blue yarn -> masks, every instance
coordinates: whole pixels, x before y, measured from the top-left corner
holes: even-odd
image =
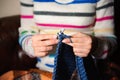
[[[63,48],[62,45],[63,44],[62,41],[64,38],[70,38],[70,36],[65,35],[64,33],[61,32],[58,34],[59,43],[58,44],[56,49],[55,61],[54,62],[55,64],[54,63],[53,80],[69,80],[76,67],[77,68],[78,76],[79,76],[80,80],[89,80],[87,78],[86,72],[84,67],[83,59],[81,57],[75,56],[75,62],[73,61],[74,60],[74,58],[71,58],[72,59],[71,62],[69,61],[70,58],[69,57],[73,56],[74,57],[74,55],[71,55],[71,56],[68,55],[67,53],[66,54],[62,54],[61,50],[62,51],[62,48]],[[70,72],[70,73],[68,73],[68,76],[67,73],[66,73],[67,71],[61,71],[61,70],[66,70],[66,68],[65,69],[62,69],[62,68],[67,67],[67,68],[70,68],[68,69],[69,71],[68,72]],[[63,60],[61,59],[61,54],[64,59],[63,61],[66,61],[66,63],[60,63],[60,62],[63,62],[61,60]],[[69,57],[64,57],[64,56],[69,56]],[[61,72],[63,72],[64,74],[61,74]],[[76,64],[75,67],[74,64]],[[65,76],[66,78],[64,78]],[[61,64],[63,64],[61,65]],[[64,65],[65,64],[65,66]],[[66,59],[65,59],[66,58]],[[60,63],[60,64],[59,64]]]
[[[87,77],[86,72],[84,67],[83,58],[76,56],[76,60],[77,64],[76,62],[77,66],[76,65],[78,72],[78,73],[81,79],[79,80],[88,80]]]

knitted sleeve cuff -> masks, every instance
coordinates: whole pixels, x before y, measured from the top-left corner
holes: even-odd
[[[32,40],[30,35],[29,37],[25,38],[22,44],[22,47],[23,49],[29,57],[34,57],[34,50],[32,46]]]

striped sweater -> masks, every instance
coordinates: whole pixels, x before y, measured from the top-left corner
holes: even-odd
[[[93,46],[92,53],[96,58],[103,58],[103,59],[107,57],[108,53],[110,53],[113,51],[113,47],[116,46],[116,38],[114,34],[114,23],[113,19],[114,13],[113,8],[114,10],[113,4],[113,0],[20,0],[21,6],[21,26],[19,29],[19,42],[24,50],[28,53],[25,53],[30,56],[32,56],[34,55],[34,51],[31,45],[32,41],[31,40],[31,36],[39,33],[42,34],[57,34],[60,30],[64,28],[67,35],[69,35],[73,34],[77,32],[81,32],[89,34],[93,36],[94,34],[95,38],[93,40],[95,41]],[[45,67],[42,66],[45,62],[42,64],[41,60],[45,61],[52,64],[54,59],[53,56],[51,59],[50,55],[49,55],[45,57],[41,59],[41,58],[38,58],[38,63],[40,64],[36,65],[41,69],[44,69]],[[46,68],[45,70],[49,69],[46,66]],[[53,70],[49,70],[47,71],[51,71]],[[45,60],[48,59],[47,61]],[[96,45],[97,43],[97,47]]]

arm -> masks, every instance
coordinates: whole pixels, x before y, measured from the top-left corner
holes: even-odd
[[[114,34],[114,19],[113,21],[114,17],[114,9],[113,4],[114,4],[113,0],[101,0],[97,3],[96,14],[96,21],[95,25],[94,32],[95,37],[93,37],[93,47],[91,51],[93,56],[94,55],[96,58],[105,58],[113,52],[115,48],[117,43],[116,42],[116,38]]]
[[[19,37],[20,35],[19,40],[19,42],[21,45],[23,49],[26,53],[27,55],[31,57],[35,57],[46,56],[46,54],[52,50],[53,50],[53,45],[56,44],[57,44],[56,37],[56,35],[52,35],[48,34],[44,35],[38,33],[40,33],[40,30],[36,25],[34,21],[33,14],[33,4],[32,0],[26,0],[28,1],[22,0],[21,1],[21,27],[19,29],[19,35],[20,33]]]
[[[114,14],[113,7],[113,1],[111,0],[101,0],[97,3],[96,4],[96,14],[94,23],[93,28],[94,26],[93,31],[93,35],[89,35],[82,33],[78,33],[74,35],[71,36],[71,38],[72,44],[69,39],[66,39],[62,41],[66,43],[67,43],[67,44],[72,46],[73,48],[74,54],[77,56],[83,57],[87,57],[89,53],[90,54],[92,55],[96,58],[104,59],[108,57],[107,56],[113,52],[115,48],[117,43],[116,42],[116,38],[114,34],[114,23],[113,18]]]
[[[26,54],[30,56],[33,56],[33,52],[31,40],[31,36],[37,34],[39,31],[36,26],[33,19],[33,4],[32,0],[20,0],[21,10],[21,27],[19,29],[19,42],[22,47],[25,52],[26,50]]]

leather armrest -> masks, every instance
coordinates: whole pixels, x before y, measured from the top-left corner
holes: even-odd
[[[24,53],[25,53],[21,48],[18,42],[18,29],[20,25],[20,17],[19,15],[15,15],[15,16],[6,17],[4,18],[0,18],[0,75],[10,70],[17,69],[15,70],[24,69],[28,69],[32,67],[33,68],[35,66],[36,60],[35,58],[30,58],[26,55]],[[19,53],[23,53],[22,57],[20,59],[19,56],[18,57]]]

